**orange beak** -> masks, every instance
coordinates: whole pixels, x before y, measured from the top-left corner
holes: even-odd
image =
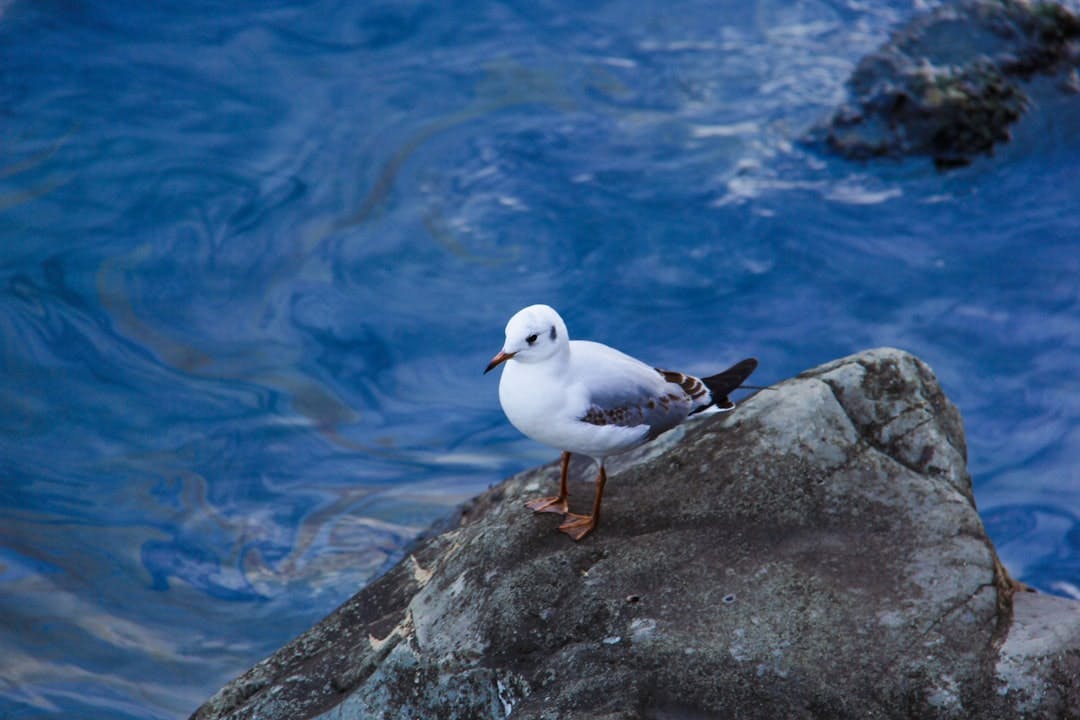
[[[508,353],[500,351],[497,355],[494,356],[484,371],[485,374],[497,366],[513,357],[517,353]]]

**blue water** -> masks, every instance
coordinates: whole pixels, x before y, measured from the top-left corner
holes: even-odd
[[[1076,98],[1041,101],[996,155],[942,176],[926,161],[859,165],[825,156],[797,141],[839,98],[853,65],[922,3],[849,0],[579,3],[566,1],[420,3],[0,0],[0,718],[174,718],[186,716],[217,687],[323,616],[398,557],[404,544],[461,500],[555,453],[521,438],[500,415],[494,376],[481,376],[511,312],[534,301],[560,308],[573,335],[606,341],[658,365],[705,373],[751,353],[763,360],[756,379],[769,383],[849,352],[888,343],[927,359],[965,416],[977,504],[1013,574],[1045,591],[1080,598],[1080,138]]]

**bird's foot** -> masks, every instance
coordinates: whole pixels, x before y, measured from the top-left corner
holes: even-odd
[[[579,541],[583,538],[596,527],[596,522],[593,515],[582,515],[571,513],[566,513],[567,518],[558,528],[558,530],[568,535],[575,541]]]
[[[553,496],[536,499],[526,503],[526,507],[538,513],[548,512],[565,515],[569,512],[567,500],[566,496]]]

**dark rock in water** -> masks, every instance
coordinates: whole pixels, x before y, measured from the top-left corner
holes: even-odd
[[[879,349],[832,362],[749,398],[733,412],[677,429],[613,467],[600,528],[579,544],[556,532],[558,516],[530,514],[522,505],[558,482],[554,465],[523,473],[482,495],[464,509],[452,529],[421,541],[406,559],[309,631],[225,687],[193,716],[198,719],[409,718],[951,718],[1080,717],[1080,602],[1022,591],[1003,571],[974,507],[961,418],[923,362],[898,350]],[[589,467],[580,466],[570,504],[590,502]]]
[[[1021,0],[962,0],[919,15],[898,31],[884,46],[861,61],[849,81],[850,101],[836,111],[820,134],[830,148],[850,158],[863,159],[878,156],[930,155],[940,168],[967,164],[977,154],[990,152],[995,144],[1010,139],[1010,127],[1030,105],[1022,82],[1037,73],[1075,72],[1079,57],[1075,41],[1080,35],[1080,18],[1055,2],[1025,2]]]

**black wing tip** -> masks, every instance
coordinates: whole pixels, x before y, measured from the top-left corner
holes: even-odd
[[[726,373],[733,372],[745,372],[744,379],[754,372],[758,366],[759,362],[757,358],[751,357],[740,361],[724,372]]]
[[[728,399],[727,395],[734,390],[739,388],[742,384],[756,369],[758,365],[758,359],[751,357],[742,360],[718,374],[701,379],[709,389],[715,405],[722,410],[730,410],[734,408],[734,404]]]

